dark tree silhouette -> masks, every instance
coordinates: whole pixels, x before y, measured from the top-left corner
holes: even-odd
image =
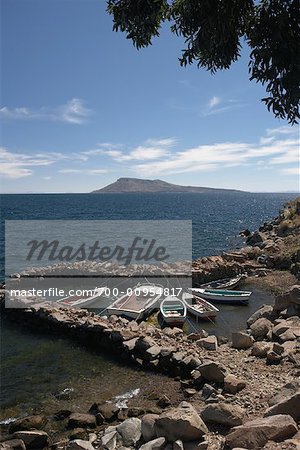
[[[107,0],[107,10],[113,17],[113,30],[125,32],[127,39],[131,39],[137,49],[150,45],[153,37],[158,35],[162,22],[169,22],[172,32],[184,37],[186,45],[179,60],[182,66],[194,63],[214,73],[219,70],[229,68],[233,62],[239,59],[243,41],[247,43],[251,49],[249,65],[250,80],[255,80],[266,87],[267,96],[262,100],[275,116],[287,120],[293,124],[299,119],[300,77],[300,0],[155,0]]]

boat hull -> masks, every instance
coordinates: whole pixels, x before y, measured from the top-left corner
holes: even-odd
[[[194,295],[202,298],[210,302],[215,303],[225,304],[238,305],[236,304],[243,305],[248,304],[250,296],[251,296],[251,292],[243,291],[224,291],[224,293],[220,290],[221,291],[216,290],[213,292],[203,289],[192,288],[191,290]]]

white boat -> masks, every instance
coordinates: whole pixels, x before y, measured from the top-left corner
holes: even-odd
[[[182,299],[185,304],[187,308],[188,313],[194,316],[198,319],[207,320],[211,320],[215,318],[219,311],[220,310],[204,299],[195,295],[187,293],[183,293]]]
[[[195,295],[212,302],[228,304],[247,304],[252,292],[248,291],[242,291],[226,290],[214,289],[192,288],[188,289]]]
[[[187,308],[185,303],[181,300],[174,296],[168,296],[161,302],[160,307],[160,311],[163,319],[166,324],[171,325],[181,325],[185,322],[187,315]]]
[[[161,286],[151,285],[140,285],[133,288],[132,292],[129,294],[127,293],[123,295],[114,302],[105,310],[105,314],[110,315],[126,316],[127,317],[136,320],[141,320],[145,318],[158,308],[159,303],[159,299],[161,298],[163,290]]]
[[[200,288],[209,289],[232,289],[238,286],[238,285],[242,279],[246,277],[245,275],[238,275],[233,278],[226,278],[217,280],[204,284],[201,285]]]
[[[95,303],[101,301],[101,297],[105,297],[105,290],[108,288],[105,286],[94,291],[95,292],[92,296],[86,295],[88,296],[75,296],[77,295],[65,297],[56,301],[59,305],[68,306],[66,307],[82,308],[86,308],[92,306],[90,305],[95,305]],[[88,291],[92,291],[94,290],[92,289]],[[98,306],[101,307],[101,305]]]

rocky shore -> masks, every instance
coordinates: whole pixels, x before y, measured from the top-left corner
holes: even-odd
[[[41,449],[45,448],[74,450],[115,449],[167,450],[276,449],[300,449],[300,284],[296,283],[287,290],[279,289],[273,305],[264,305],[249,318],[243,330],[233,333],[229,340],[207,334],[204,330],[186,335],[181,329],[172,328],[159,329],[145,322],[138,323],[114,316],[104,318],[84,310],[54,307],[43,303],[24,309],[2,310],[15,322],[19,321],[34,329],[46,330],[55,335],[64,335],[110,354],[114,353],[124,365],[133,364],[143,370],[166,374],[166,385],[171,378],[180,386],[180,397],[175,405],[170,395],[158,395],[154,398],[157,406],[147,409],[135,406],[134,400],[124,408],[112,403],[95,401],[87,410],[78,411],[58,410],[51,418],[41,415],[27,416],[11,423],[2,438],[1,446],[2,450],[17,449]],[[276,278],[278,269],[299,278],[300,256],[299,244],[300,222],[300,200],[287,205],[279,217],[256,232],[248,234],[248,247],[230,254],[203,259],[194,263],[194,275],[199,282],[247,271],[257,276],[272,274]],[[54,422],[61,423],[61,432],[54,431]]]

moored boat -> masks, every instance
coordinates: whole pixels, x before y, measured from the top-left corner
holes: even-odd
[[[235,304],[247,304],[252,293],[253,292],[247,291],[240,291],[228,290],[212,289],[194,288],[190,288],[191,292],[195,295],[214,303]]]
[[[185,303],[181,300],[174,296],[168,296],[161,302],[160,307],[160,311],[163,319],[166,324],[175,326],[176,325],[181,325],[185,322],[187,315],[187,308]]]
[[[200,288],[207,289],[232,289],[238,286],[238,285],[243,278],[245,278],[245,275],[237,275],[236,277],[232,278],[226,278],[217,280],[204,284],[201,285]]]
[[[94,290],[93,289],[94,293],[93,295],[88,295],[88,289],[87,291],[87,295],[83,295],[79,296],[76,295],[65,297],[56,301],[59,305],[61,305],[74,308],[86,308],[92,306],[90,305],[95,305],[95,303],[100,301],[101,303],[101,297],[106,295],[105,294],[106,286],[102,287]]]
[[[188,313],[192,315],[198,319],[205,320],[213,320],[220,310],[204,299],[195,295],[187,293],[183,293],[182,299],[186,306]]]
[[[132,289],[132,292],[124,294],[114,302],[105,310],[105,314],[109,315],[113,315],[124,316],[131,319],[137,320],[141,320],[145,318],[158,308],[159,299],[161,298],[163,290],[161,286],[151,285],[138,285]]]

